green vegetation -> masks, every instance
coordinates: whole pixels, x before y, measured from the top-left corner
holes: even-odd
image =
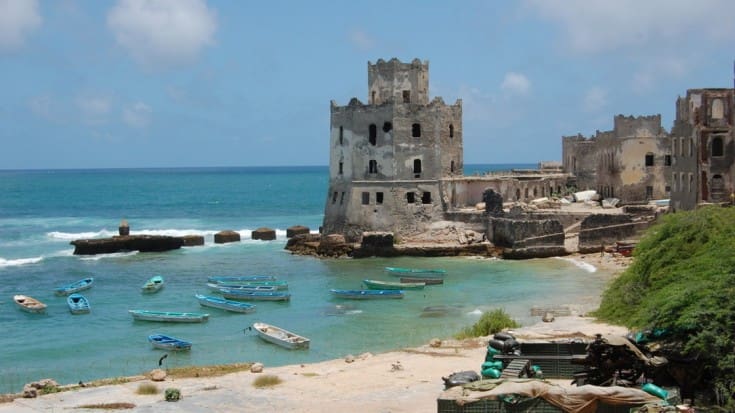
[[[214,377],[220,376],[236,372],[249,370],[253,363],[235,363],[233,364],[202,366],[189,366],[173,368],[167,370],[167,375],[174,378]]]
[[[735,209],[710,206],[691,212],[680,212],[664,216],[660,223],[650,229],[635,249],[633,263],[620,277],[613,281],[603,295],[601,305],[594,315],[600,319],[638,329],[666,330],[669,334],[669,340],[681,343],[685,354],[696,357],[703,368],[705,384],[723,399],[731,396],[735,390],[735,355],[732,350],[735,346],[735,259]]]
[[[136,393],[142,395],[151,395],[158,394],[159,392],[159,388],[155,385],[151,383],[143,383],[138,386]]]
[[[507,328],[514,328],[519,327],[519,324],[514,320],[502,309],[495,309],[495,310],[484,312],[479,320],[472,327],[467,327],[455,335],[455,338],[460,340],[468,338],[484,336],[490,335],[501,331]]]
[[[132,403],[126,403],[122,402],[120,403],[112,403],[94,404],[82,405],[74,407],[77,409],[94,409],[113,410],[132,409],[136,407],[136,405]]]
[[[165,400],[170,402],[174,402],[180,400],[182,396],[181,397],[181,392],[179,389],[175,388],[167,388],[165,391]]]
[[[280,384],[282,381],[278,376],[272,375],[264,375],[259,377],[253,381],[253,386],[257,388],[261,388],[273,386]]]

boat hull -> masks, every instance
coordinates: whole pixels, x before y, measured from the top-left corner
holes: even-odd
[[[274,292],[278,290],[277,286],[267,285],[222,285],[215,283],[208,283],[207,286],[213,291],[219,292],[230,291],[257,292]]]
[[[209,317],[209,314],[201,313],[189,313],[167,312],[140,310],[129,310],[130,314],[135,320],[144,321],[167,322],[190,323],[199,323],[207,321]]]
[[[331,292],[336,296],[340,298],[351,299],[400,299],[404,297],[404,292],[401,290],[342,290],[332,289]]]
[[[278,327],[264,323],[254,323],[252,327],[261,339],[288,349],[305,349],[309,348],[310,343],[309,339]]]
[[[89,277],[67,285],[56,288],[54,291],[55,294],[61,296],[69,295],[77,292],[86,290],[92,287],[95,278]]]
[[[363,280],[363,284],[369,289],[378,290],[414,290],[423,289],[427,283],[419,282],[413,283],[393,282],[374,280]]]
[[[290,294],[282,292],[251,292],[231,290],[227,290],[225,291],[221,291],[222,296],[227,299],[246,301],[290,301]]]
[[[413,268],[391,267],[385,267],[385,271],[393,275],[400,276],[416,276],[426,278],[440,278],[446,276],[446,270],[440,269],[423,269]]]
[[[173,337],[160,334],[154,334],[147,337],[152,346],[155,348],[172,351],[183,351],[190,350],[192,345],[190,342]]]
[[[23,295],[14,295],[14,301],[19,308],[23,311],[30,313],[44,313],[47,307],[44,303],[32,297]]]
[[[72,293],[67,298],[67,304],[71,313],[75,315],[81,314],[85,314],[90,313],[91,308],[89,302],[86,297],[82,295],[77,293]]]
[[[213,289],[226,288],[244,288],[267,287],[271,287],[276,290],[288,290],[288,284],[286,281],[270,280],[264,280],[260,281],[256,280],[257,281],[221,281],[209,282],[208,286]]]
[[[232,312],[243,313],[251,313],[256,311],[256,306],[254,305],[241,302],[233,301],[217,297],[211,297],[198,294],[194,295],[202,306],[210,307]]]
[[[399,278],[402,283],[423,283],[426,285],[440,285],[444,283],[444,280],[441,278],[431,278],[411,277],[403,276]]]
[[[154,276],[144,283],[141,288],[141,292],[145,294],[150,294],[155,293],[159,291],[163,288],[165,284],[164,279],[160,276]]]
[[[277,279],[273,276],[265,275],[254,275],[250,276],[212,276],[208,277],[208,282],[238,282],[261,281],[274,281]]]

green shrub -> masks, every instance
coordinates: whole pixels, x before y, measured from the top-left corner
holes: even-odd
[[[149,395],[158,394],[159,390],[157,386],[151,383],[143,383],[138,386],[138,388],[136,392],[138,394],[145,395]]]
[[[274,386],[281,383],[282,381],[278,376],[272,375],[262,375],[255,379],[253,383],[253,387],[260,388]]]
[[[472,327],[467,327],[455,335],[455,338],[460,339],[490,335],[501,331],[507,328],[514,328],[519,327],[519,324],[514,320],[502,309],[495,309],[495,310],[484,312],[478,321]]]
[[[167,388],[165,391],[165,400],[171,402],[180,400],[182,396],[180,390],[176,388]]]

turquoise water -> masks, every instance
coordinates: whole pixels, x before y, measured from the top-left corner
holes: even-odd
[[[0,392],[14,392],[30,381],[48,377],[67,383],[142,373],[158,366],[158,361],[165,351],[152,349],[146,338],[157,331],[194,342],[190,352],[168,354],[163,367],[256,361],[276,365],[310,362],[370,351],[377,352],[424,343],[433,337],[447,337],[477,320],[483,310],[501,307],[525,325],[537,320],[529,316],[529,307],[574,303],[594,304],[610,275],[561,259],[510,261],[472,258],[319,259],[292,255],[284,250],[286,227],[303,224],[317,231],[321,222],[328,178],[326,166],[292,168],[224,168],[54,171],[0,171],[0,318]],[[208,275],[270,274],[289,282],[292,299],[289,303],[259,302],[254,314],[236,314],[198,306],[194,293],[209,293],[205,284]],[[204,235],[206,245],[162,253],[109,254],[90,257],[72,256],[71,239],[113,236],[122,217],[129,222],[132,234]],[[330,288],[359,288],[363,278],[395,279],[381,270],[386,266],[447,268],[446,284],[408,292],[403,300],[353,301],[336,299],[329,294]],[[255,321],[269,322],[309,337],[312,341],[309,351],[289,351],[262,341],[244,329]],[[53,296],[54,287],[89,276],[96,278],[93,288],[84,292],[93,307],[89,315],[70,315],[63,297]],[[170,324],[133,321],[128,313],[130,309],[209,312],[210,320],[202,324]],[[14,307],[13,294],[28,294],[49,304],[46,315],[30,315]],[[142,295],[139,287],[154,274],[162,274],[168,283],[159,294]],[[213,234],[226,228],[242,232],[241,243],[214,245]],[[250,231],[263,225],[277,230],[277,240],[266,242],[250,240]],[[457,310],[441,317],[422,317],[425,306],[451,305]],[[475,167],[481,171],[499,167],[491,165]]]

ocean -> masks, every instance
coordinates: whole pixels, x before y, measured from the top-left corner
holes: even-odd
[[[192,341],[192,351],[167,354],[163,367],[259,361],[267,366],[297,364],[419,345],[435,337],[447,338],[475,322],[484,310],[502,308],[524,325],[536,322],[529,308],[576,303],[593,309],[611,275],[570,259],[510,261],[474,257],[326,259],[293,255],[284,250],[286,227],[305,224],[315,233],[321,224],[328,183],[328,167],[236,167],[220,168],[53,170],[0,170],[0,332],[0,393],[19,392],[27,382],[50,377],[62,384],[139,374],[158,367],[159,360],[166,352],[152,348],[147,339],[148,334],[163,333]],[[193,294],[209,292],[206,285],[208,275],[272,275],[289,283],[291,302],[256,302],[256,313],[238,314],[200,306]],[[445,284],[407,293],[403,300],[349,301],[331,297],[330,288],[359,289],[364,278],[393,279],[382,270],[386,266],[443,268],[448,271]],[[203,235],[206,245],[159,253],[124,253],[74,257],[71,240],[115,236],[123,219],[129,223],[131,234]],[[311,338],[311,349],[292,352],[262,341],[246,328],[257,320],[273,324]],[[71,315],[64,297],[54,296],[53,288],[90,276],[95,278],[94,286],[83,293],[93,306],[90,315]],[[210,313],[209,321],[201,324],[179,324],[133,321],[129,309]],[[16,294],[30,295],[49,305],[45,315],[27,314],[16,307],[11,297]],[[167,284],[160,293],[141,295],[140,286],[153,275],[163,275]],[[223,230],[236,230],[243,237],[239,243],[213,244],[213,234]],[[531,167],[535,165],[468,165],[464,173]],[[276,229],[276,241],[252,241],[249,232],[260,227]],[[430,315],[424,309],[439,306],[448,309],[447,313]]]

